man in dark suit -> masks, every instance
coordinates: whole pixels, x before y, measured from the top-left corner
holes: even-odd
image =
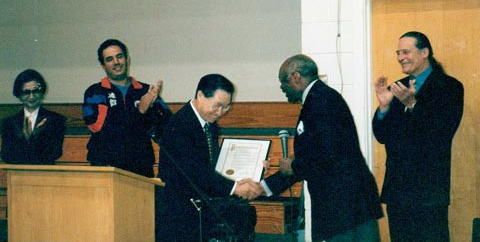
[[[2,124],[2,132],[1,159],[9,163],[20,164],[54,164],[56,160],[62,155],[62,150],[65,128],[65,117],[54,112],[44,109],[41,105],[47,89],[46,82],[40,73],[31,69],[27,69],[19,74],[14,81],[13,93],[23,104],[23,110],[12,116],[6,118]]]
[[[209,74],[200,79],[195,94],[195,98],[189,102],[173,115],[164,130],[160,152],[159,176],[166,183],[165,190],[158,196],[159,202],[159,208],[163,206],[164,216],[157,218],[157,230],[161,230],[157,235],[157,241],[198,241],[201,230],[204,240],[214,236],[211,229],[215,229],[216,225],[226,222],[243,239],[250,240],[253,233],[256,219],[255,210],[244,201],[235,202],[233,195],[246,199],[252,199],[260,195],[263,191],[260,185],[248,179],[236,182],[225,178],[215,171],[215,167],[218,153],[218,126],[216,122],[230,110],[234,88],[233,84],[224,76],[217,74]],[[199,214],[195,206],[202,206],[202,230],[199,229]],[[219,202],[208,199],[213,197],[228,198]],[[231,206],[222,203],[234,200]],[[202,204],[194,203],[197,199],[201,200]],[[222,205],[220,208],[214,205]]]
[[[463,109],[463,85],[453,77],[447,75],[442,67],[433,56],[433,52],[430,42],[426,36],[419,32],[408,32],[400,36],[397,53],[397,59],[401,66],[402,72],[409,75],[388,86],[386,77],[381,77],[374,83],[379,105],[376,111],[373,121],[373,129],[376,139],[385,146],[387,154],[386,173],[381,198],[382,202],[387,204],[387,211],[391,238],[393,242],[400,241],[433,241],[438,242],[449,241],[448,216],[448,208],[450,197],[450,188],[451,152],[452,140],[461,120]]]
[[[358,138],[353,118],[347,105],[340,94],[318,79],[318,71],[315,62],[310,58],[304,55],[296,55],[287,59],[280,67],[279,76],[282,90],[286,95],[290,103],[302,103],[302,109],[298,121],[294,144],[294,159],[285,158],[280,161],[280,171],[265,180],[267,185],[267,196],[271,191],[276,195],[297,181],[304,180],[308,181],[308,191],[311,197],[312,237],[313,241],[379,241],[378,225],[376,220],[382,216],[377,187],[374,179],[367,166],[360,149]]]

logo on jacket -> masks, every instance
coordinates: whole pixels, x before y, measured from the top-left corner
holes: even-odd
[[[117,102],[115,94],[112,92],[111,91],[108,95],[108,96],[110,107],[113,107],[117,105]]]

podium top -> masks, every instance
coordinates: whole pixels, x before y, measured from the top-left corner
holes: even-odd
[[[166,184],[159,178],[150,178],[139,175],[119,168],[114,167],[102,166],[75,166],[53,165],[27,165],[5,164],[0,164],[0,169],[8,171],[28,171],[61,172],[86,172],[109,173],[116,173],[120,175],[126,176],[149,183],[160,186],[164,186]]]

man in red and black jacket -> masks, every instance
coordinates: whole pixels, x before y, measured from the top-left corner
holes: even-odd
[[[155,85],[150,85],[140,82],[128,75],[130,60],[127,47],[120,40],[108,39],[101,44],[97,51],[99,61],[107,75],[99,82],[92,85],[85,91],[83,107],[83,118],[92,134],[87,146],[88,150],[87,158],[94,166],[113,166],[148,177],[153,177],[154,156],[151,138],[160,136],[161,129],[171,115],[171,111],[161,98],[162,81],[158,81]]]

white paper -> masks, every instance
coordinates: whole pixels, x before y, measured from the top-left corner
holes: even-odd
[[[227,178],[236,181],[245,178],[250,178],[255,181],[260,181],[263,169],[263,162],[267,157],[271,140],[236,139],[224,138],[215,170]]]

